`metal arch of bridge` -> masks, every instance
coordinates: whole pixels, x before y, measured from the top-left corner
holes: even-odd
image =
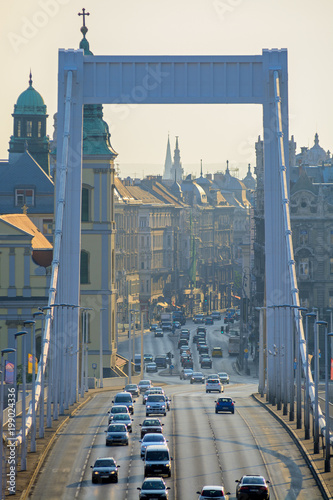
[[[69,144],[68,164],[63,163],[63,143],[58,139],[57,152],[57,169],[67,169],[66,201],[65,205],[57,297],[58,303],[79,304],[81,212],[83,104],[200,104],[204,103],[219,104],[237,103],[242,104],[259,104],[263,106],[265,214],[266,276],[266,304],[289,304],[292,299],[285,236],[280,179],[279,146],[283,145],[287,179],[288,175],[288,92],[287,49],[263,50],[262,55],[245,56],[84,56],[83,50],[59,50],[58,92],[58,138],[64,137],[65,118],[66,88],[69,78],[73,78],[71,93],[69,130],[66,134]],[[274,87],[274,73],[278,75],[280,88],[280,108],[282,133],[279,138]],[[274,339],[274,318],[267,316],[267,348],[273,349]],[[274,363],[269,363],[268,368],[268,389],[274,386]],[[78,314],[73,314],[72,329],[78,337]],[[289,338],[291,329],[287,326]]]

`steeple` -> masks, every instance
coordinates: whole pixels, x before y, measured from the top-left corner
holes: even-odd
[[[167,146],[166,155],[164,167],[163,179],[166,180],[172,180],[172,175],[171,170],[172,166],[171,151],[170,144],[169,135],[168,133],[168,137]]]
[[[183,177],[183,170],[182,165],[180,159],[180,153],[178,141],[178,136],[176,136],[176,143],[174,153],[174,159],[172,167],[172,174],[176,173],[176,177],[177,181],[181,181]]]
[[[83,16],[83,25],[80,30],[83,35],[83,39],[81,40],[79,48],[83,50],[84,51],[84,55],[92,55],[94,54],[90,51],[89,44],[88,40],[86,38],[86,34],[88,30],[88,29],[85,24],[85,16],[89,16],[91,14],[84,11],[86,10],[83,7],[82,12],[83,13],[78,13],[78,16]]]
[[[202,163],[202,159],[200,160],[201,162],[201,172],[200,176],[203,177]]]
[[[32,86],[32,73],[30,69],[29,78],[29,86],[25,91],[20,94],[14,107],[14,112],[12,115],[14,119],[13,135],[11,136],[9,144],[9,162],[15,162],[21,154],[28,150],[31,155],[49,176],[49,149],[50,151],[49,139],[46,133],[46,120],[48,116],[46,106],[42,97]]]
[[[110,157],[114,159],[117,155],[110,142],[109,126],[103,119],[103,106],[100,104],[84,104],[83,129],[83,155],[98,155]],[[82,13],[78,13],[78,16],[83,16],[83,25],[80,30],[83,35],[79,48],[84,51],[84,55],[93,55],[89,47],[89,43],[86,37],[88,29],[85,23],[85,17],[90,15],[83,7]]]

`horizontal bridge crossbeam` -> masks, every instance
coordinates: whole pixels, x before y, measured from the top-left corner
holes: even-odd
[[[262,56],[83,56],[84,87],[83,100],[85,104],[112,104],[128,103],[147,104],[180,103],[184,104],[207,103],[257,103],[262,104],[264,99],[264,74]]]

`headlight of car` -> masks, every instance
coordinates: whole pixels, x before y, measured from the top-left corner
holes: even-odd
[[[162,409],[165,409],[165,405],[162,405]]]

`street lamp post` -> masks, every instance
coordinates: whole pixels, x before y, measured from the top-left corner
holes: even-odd
[[[102,388],[103,388],[103,337],[102,318],[102,311],[104,311],[107,309],[102,307],[101,309],[100,307],[100,331],[99,360],[100,367],[99,368],[100,374],[100,378],[99,387]]]
[[[30,450],[32,452],[36,452],[36,419],[35,396],[35,386],[36,382],[35,378],[36,374],[35,360],[36,356],[35,328],[35,320],[27,320],[23,322],[24,326],[28,325],[32,326],[32,399],[31,397],[32,405],[32,420],[31,427]]]
[[[297,330],[297,337],[296,344],[297,354],[296,352],[297,358],[297,367],[296,376],[297,392],[296,397],[297,403],[296,410],[297,416],[296,421],[297,425],[297,429],[301,429],[302,425],[302,395],[301,378],[302,374],[301,353],[301,348],[300,332],[298,327]],[[302,312],[307,313],[308,309],[304,307],[298,307],[299,314],[302,314]]]
[[[5,498],[4,497],[3,492],[3,472],[5,469],[4,465],[3,434],[3,418],[4,396],[4,375],[5,369],[3,359],[4,355],[10,353],[16,353],[15,349],[11,348],[1,349],[1,380],[0,403],[0,442],[1,440],[0,447],[1,464],[0,471],[0,487],[1,499]]]
[[[331,469],[330,464],[330,422],[329,401],[329,379],[328,346],[328,337],[333,337],[333,333],[327,333],[327,329],[326,327],[325,342],[325,425],[325,472],[330,472]]]
[[[308,319],[317,317],[316,313],[312,312],[305,315],[306,319],[305,338],[305,355],[306,359],[305,382],[305,387],[304,410],[304,417],[305,435],[305,439],[310,439],[310,408],[309,385],[309,371],[310,367],[309,358],[309,340],[308,323]]]
[[[130,310],[129,313],[129,351],[128,370],[128,380],[130,385],[132,381],[132,367],[131,363],[132,357],[132,351],[131,332],[132,314],[132,310]]]
[[[44,367],[43,358],[44,336],[43,334],[44,320],[44,314],[41,310],[33,314],[33,318],[40,317],[41,319],[41,341],[40,354],[41,376],[41,387],[39,409],[40,410],[39,417],[39,437],[42,438],[44,437],[44,380],[43,371]]]
[[[327,337],[327,322],[323,321],[316,321],[315,324],[316,328],[314,342],[314,357],[315,381],[315,407],[314,430],[314,452],[315,454],[319,453],[319,420],[318,395],[319,373],[319,326],[325,326],[325,337]]]
[[[22,344],[23,344],[22,349],[22,382],[23,386],[22,403],[22,435],[21,458],[21,471],[25,471],[27,469],[26,458],[26,452],[27,454],[26,445],[26,353],[26,337],[24,337]],[[29,333],[26,330],[25,334]]]
[[[15,347],[15,351],[14,358],[15,356],[14,363],[14,378],[15,390],[15,394],[16,396],[16,389],[18,385],[17,382],[17,338],[25,335],[28,333],[25,331],[20,331],[14,334]],[[14,434],[16,437],[16,425],[17,407],[15,402],[14,422]],[[18,398],[15,396],[15,400],[18,401]],[[23,413],[23,406],[22,408],[22,415]],[[22,375],[23,377],[23,372]]]

